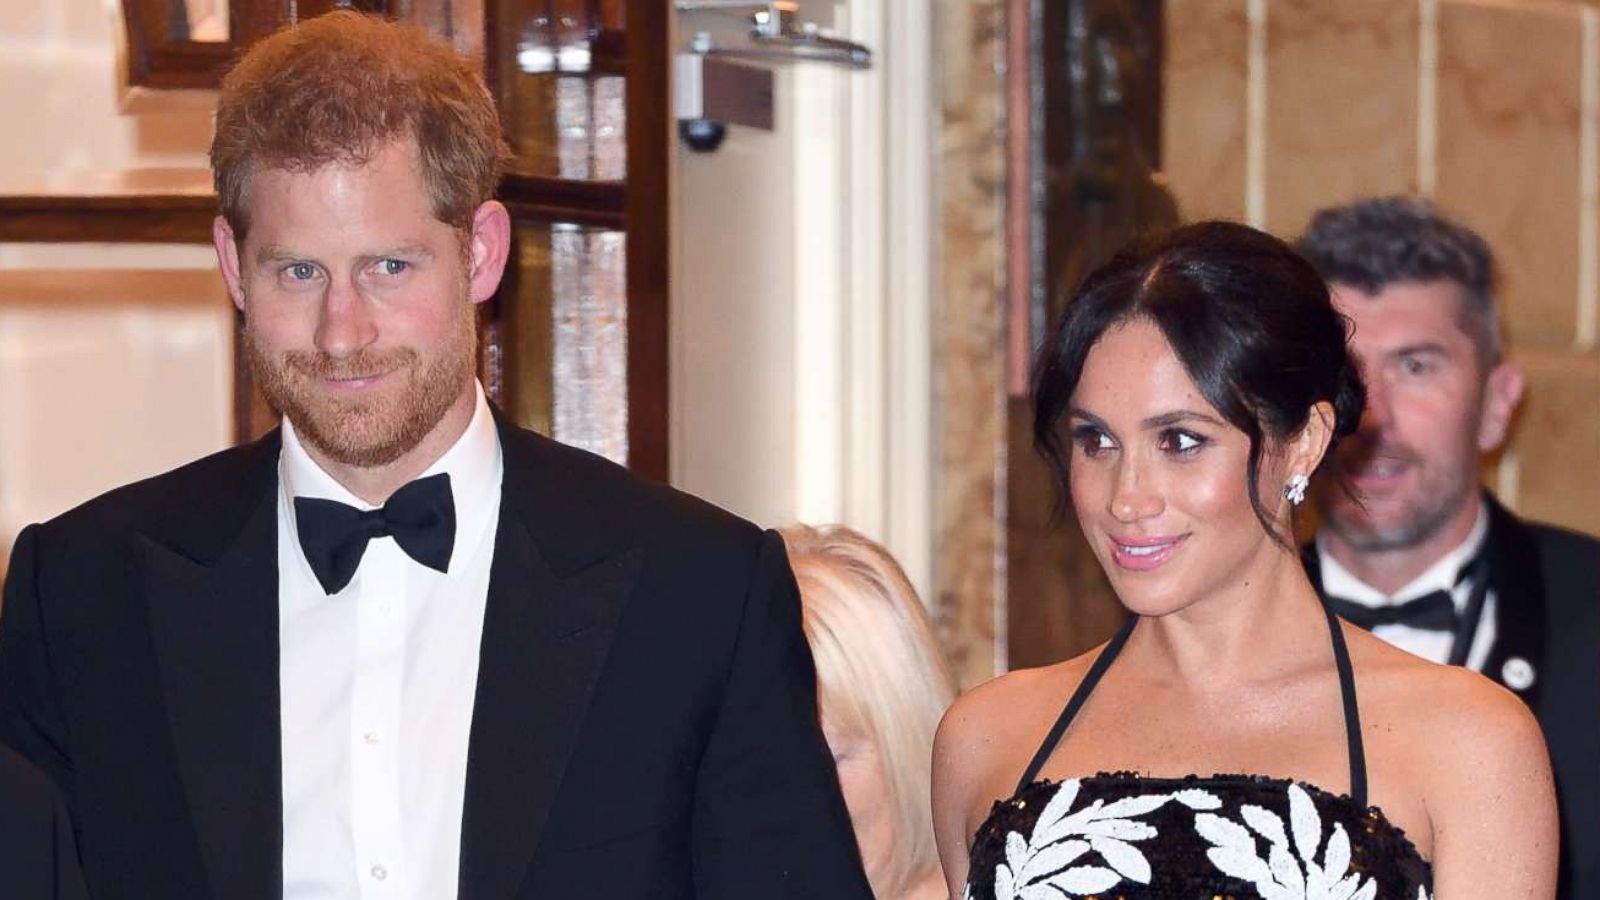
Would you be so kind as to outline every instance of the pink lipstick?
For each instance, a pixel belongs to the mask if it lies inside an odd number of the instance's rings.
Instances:
[[[1170,559],[1187,535],[1150,537],[1120,537],[1108,536],[1114,560],[1120,568],[1133,571],[1148,571],[1156,569]]]

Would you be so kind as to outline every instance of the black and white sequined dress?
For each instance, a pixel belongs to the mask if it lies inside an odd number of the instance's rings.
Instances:
[[[1351,770],[1351,795],[1334,795],[1308,784],[1250,775],[1154,778],[1128,773],[1106,773],[1058,782],[1035,779],[1069,724],[1127,640],[1137,620],[1131,619],[1098,657],[1025,772],[1013,797],[997,804],[974,835],[965,900],[1198,900],[1247,900],[1431,900],[1432,870],[1409,839],[1366,801],[1366,773],[1353,676],[1343,636],[1331,613],[1329,619],[1342,696]]]

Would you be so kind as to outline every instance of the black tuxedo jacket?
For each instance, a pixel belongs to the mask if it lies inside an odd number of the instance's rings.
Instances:
[[[1559,896],[1565,900],[1600,900],[1600,540],[1565,530],[1521,521],[1486,494],[1490,516],[1485,548],[1488,555],[1488,575],[1495,598],[1496,638],[1482,672],[1525,700],[1540,720],[1552,760],[1562,814],[1562,858]],[[1320,560],[1310,546],[1303,555],[1314,584],[1321,590]],[[1509,669],[1533,672],[1532,683],[1507,678]]]
[[[798,596],[778,537],[668,488],[636,479],[608,462],[501,423],[504,477],[470,736],[459,882],[462,900],[556,898],[870,898],[830,756],[816,723],[814,667],[800,627]],[[276,512],[278,435],[106,495],[18,536],[0,618],[0,737],[47,771],[65,793],[76,824],[85,877],[96,899],[275,900],[283,895]]]
[[[87,897],[68,816],[56,788],[42,772],[8,749],[0,747],[0,895],[10,900],[83,900]]]

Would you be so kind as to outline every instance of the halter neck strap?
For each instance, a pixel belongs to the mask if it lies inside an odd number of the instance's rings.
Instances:
[[[1338,620],[1332,612],[1325,610],[1330,630],[1330,636],[1340,687],[1350,772],[1350,796],[1360,809],[1367,806],[1367,774],[1353,671],[1346,642]],[[1131,616],[1100,652],[1039,747],[1020,779],[1015,790],[1019,793],[1036,779],[1040,771],[1053,753],[1069,726],[1113,662],[1119,656],[1138,621],[1138,616]]]
[[[1138,620],[1137,616],[1131,615],[1098,655],[1084,679],[1079,684],[1026,769],[1017,786],[1017,792],[1034,781],[1040,770],[1051,755],[1066,730],[1112,663],[1120,653]]]

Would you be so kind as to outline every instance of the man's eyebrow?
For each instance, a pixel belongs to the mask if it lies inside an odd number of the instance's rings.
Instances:
[[[431,258],[435,255],[430,248],[422,243],[413,242],[400,245],[379,253],[371,254],[371,258],[407,257],[418,258]]]
[[[1445,356],[1449,356],[1449,350],[1444,344],[1433,341],[1420,342],[1402,345],[1388,350],[1385,354],[1392,357],[1398,357],[1431,354]]]
[[[280,245],[268,244],[259,248],[255,255],[255,259],[258,264],[263,264],[301,259],[302,257],[292,252],[287,248]]]
[[[432,259],[435,254],[427,245],[417,242],[411,242],[366,255],[366,259],[380,259],[392,257],[403,257]],[[281,245],[270,244],[260,247],[254,257],[258,264],[303,260],[307,257]]]

